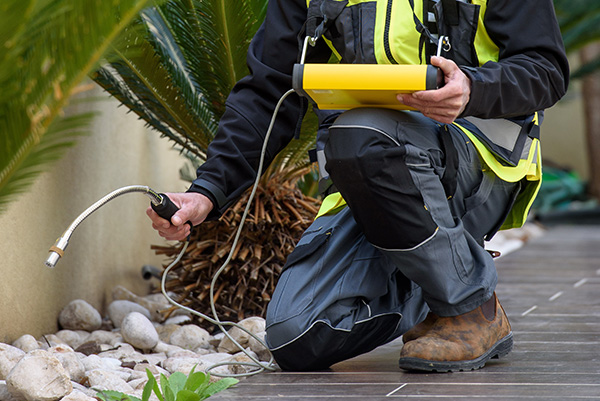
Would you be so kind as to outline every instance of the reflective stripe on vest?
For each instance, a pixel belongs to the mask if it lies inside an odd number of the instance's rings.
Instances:
[[[416,29],[411,6],[408,0],[305,0],[308,8],[313,1],[318,6],[324,2],[347,2],[346,7],[348,11],[339,16],[341,23],[351,27],[353,17],[360,14],[360,33],[373,32],[373,36],[368,39],[374,52],[375,60],[369,61],[381,64],[397,63],[402,64],[420,64],[425,55],[419,56],[419,46],[420,34]],[[477,26],[474,41],[479,67],[489,61],[498,61],[499,50],[487,33],[483,20],[487,6],[487,0],[472,0],[471,5],[479,7]],[[425,24],[424,18],[431,21],[433,17],[433,12],[424,17],[423,7],[424,1],[416,0],[414,4],[414,14]],[[338,58],[342,60],[344,49],[336,48],[327,37],[326,40]],[[429,1],[437,2],[439,0],[424,0]]]

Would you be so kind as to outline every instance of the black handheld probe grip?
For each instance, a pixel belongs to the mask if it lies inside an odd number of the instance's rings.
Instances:
[[[173,216],[179,209],[168,196],[163,193],[160,193],[161,199],[162,197],[161,203],[157,204],[151,203],[152,209],[162,218],[171,222],[171,219]],[[190,228],[193,228],[192,222],[188,220],[185,224],[189,224]]]

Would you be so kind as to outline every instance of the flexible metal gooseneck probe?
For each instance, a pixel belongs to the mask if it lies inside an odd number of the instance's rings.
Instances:
[[[136,192],[141,192],[149,197],[153,205],[160,205],[164,203],[165,197],[157,193],[147,186],[134,185],[132,186],[122,187],[108,194],[96,202],[88,208],[76,218],[62,235],[50,249],[49,248],[50,253],[45,262],[46,266],[53,268],[61,257],[64,255],[65,250],[68,245],[71,236],[76,228],[88,217],[94,212],[105,204],[119,196],[129,193]]]
[[[205,370],[208,372],[220,366],[231,365],[251,366],[258,369],[247,373],[239,374],[229,374],[225,375],[213,372],[214,376],[240,377],[253,375],[267,370],[274,371],[275,369],[273,356],[263,340],[247,329],[234,322],[222,321],[218,318],[214,300],[214,289],[217,279],[230,262],[240,237],[243,226],[259,184],[268,142],[274,125],[275,119],[283,102],[294,90],[292,89],[283,94],[275,108],[264,139],[255,181],[236,233],[231,249],[226,260],[213,276],[210,288],[210,305],[213,318],[178,303],[170,297],[166,290],[166,279],[170,270],[181,260],[189,244],[189,240],[184,243],[181,250],[175,260],[166,267],[161,278],[161,291],[168,301],[175,306],[203,319],[219,327],[224,333],[252,362],[224,362],[212,365]],[[50,254],[45,262],[46,266],[53,268],[62,256],[75,229],[92,213],[113,199],[126,193],[141,192],[150,198],[152,208],[163,218],[169,221],[179,208],[164,194],[159,193],[146,186],[134,185],[118,189],[110,193],[95,203],[78,216],[50,249]],[[224,326],[233,326],[245,332],[259,342],[269,353],[270,357],[268,362],[264,363],[255,358],[228,333]]]

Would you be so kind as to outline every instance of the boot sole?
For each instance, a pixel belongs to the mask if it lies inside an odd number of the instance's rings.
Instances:
[[[498,359],[507,355],[513,349],[513,335],[511,331],[509,334],[500,340],[481,356],[473,360],[453,361],[437,361],[411,357],[399,358],[399,367],[404,370],[413,371],[442,372],[469,371],[480,369],[491,359]]]

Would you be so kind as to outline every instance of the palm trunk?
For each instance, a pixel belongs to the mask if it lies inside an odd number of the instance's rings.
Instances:
[[[600,199],[600,72],[595,72],[583,78],[583,89],[584,113],[588,151],[590,178],[588,192],[595,198]],[[592,60],[600,54],[600,43],[593,43],[583,48],[580,53],[580,57],[583,64]]]

